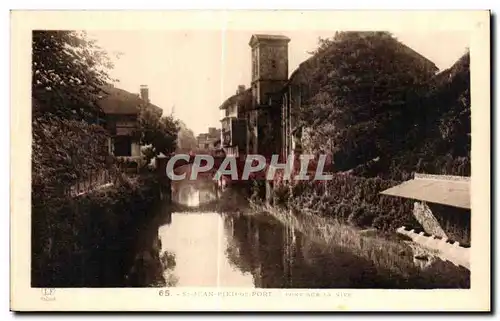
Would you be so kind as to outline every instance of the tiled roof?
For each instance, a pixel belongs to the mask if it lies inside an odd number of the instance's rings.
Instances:
[[[238,95],[239,94],[235,94],[226,99],[223,103],[219,108],[220,109],[226,109],[231,105],[235,103],[236,103]]]
[[[461,208],[470,209],[470,177],[434,175],[415,174],[415,178],[381,192],[381,194],[406,198],[457,207]]]
[[[104,93],[104,98],[99,101],[98,100],[98,104],[105,114],[135,115],[139,113],[139,106],[145,103],[138,94],[134,94],[122,89],[111,86],[107,86],[103,88]],[[161,108],[150,103],[148,106],[155,109],[156,111],[161,112]]]
[[[238,102],[242,102],[243,103],[241,107],[242,107],[243,110],[247,101],[246,101],[249,97],[251,100],[251,88],[247,88],[244,92],[237,94],[233,95],[226,99],[223,103],[219,108],[219,109],[224,110],[222,109],[227,109],[229,106]]]

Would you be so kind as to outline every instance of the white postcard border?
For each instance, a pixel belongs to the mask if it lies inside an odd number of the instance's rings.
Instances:
[[[488,11],[257,11],[140,11],[12,11],[11,16],[11,270],[11,309],[27,311],[72,311],[76,310],[113,311],[241,310],[280,311],[360,311],[453,310],[466,311],[490,309],[490,82],[490,17]],[[117,30],[150,29],[188,29],[282,31],[297,29],[336,30],[404,30],[443,29],[470,30],[471,37],[472,171],[472,236],[475,245],[471,255],[471,289],[467,290],[313,290],[284,290],[221,288],[170,288],[170,296],[161,296],[158,288],[144,289],[39,289],[30,287],[30,197],[31,163],[30,158],[31,140],[30,119],[31,29],[104,29]],[[200,291],[211,292],[232,291],[240,294],[235,296],[203,295],[191,295]],[[304,296],[286,296],[293,292],[302,292]]]

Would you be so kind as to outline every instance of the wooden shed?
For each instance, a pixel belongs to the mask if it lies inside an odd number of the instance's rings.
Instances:
[[[383,191],[381,194],[415,200],[413,214],[422,227],[423,231],[418,233],[413,230],[407,230],[404,226],[398,229],[398,233],[406,235],[419,244],[429,249],[439,252],[442,257],[456,264],[469,268],[469,253],[471,245],[470,177],[422,174],[416,173],[413,179]]]

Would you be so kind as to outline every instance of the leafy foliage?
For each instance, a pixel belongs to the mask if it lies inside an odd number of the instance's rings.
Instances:
[[[333,147],[336,167],[340,169],[348,169],[379,156],[401,148],[403,143],[400,139],[409,128],[410,114],[413,106],[419,107],[419,94],[427,88],[427,84],[437,70],[433,64],[409,48],[400,43],[387,32],[340,32],[332,39],[321,40],[319,48],[315,53],[315,64],[312,68],[310,77],[316,85],[315,92],[310,93],[310,98],[301,110],[301,118],[306,127],[311,128],[312,140],[318,145]]]
[[[108,133],[101,125],[103,116],[98,104],[105,94],[101,89],[108,80],[107,70],[111,66],[105,53],[93,42],[86,39],[85,34],[72,31],[34,31],[33,35],[32,116],[32,286],[80,286],[103,282],[110,286],[122,285],[124,280],[113,280],[124,266],[123,254],[129,251],[127,239],[145,216],[140,214],[148,209],[157,195],[157,185],[154,180],[145,180],[144,176],[134,183],[126,179],[118,172],[114,173],[122,179],[112,188],[74,198],[66,194],[71,185],[97,170],[117,170],[108,154],[107,145]],[[159,120],[155,128],[170,128],[172,120]],[[151,139],[155,147],[161,150],[166,143]],[[105,262],[101,266],[94,262]],[[101,275],[100,281],[94,278]]]
[[[465,53],[451,68],[438,74],[434,64],[399,42],[387,32],[340,32],[331,39],[320,39],[318,48],[312,57],[301,65],[296,76],[292,77],[293,86],[302,93],[301,98],[304,102],[296,114],[303,129],[302,145],[307,152],[333,154],[336,169],[340,171],[352,170],[355,175],[370,176],[381,176],[388,179],[403,180],[409,178],[413,172],[418,171],[439,174],[470,175],[470,87],[469,52]]]
[[[419,228],[412,214],[412,201],[380,195],[381,191],[410,178],[415,171],[437,174],[470,176],[470,137],[471,129],[469,52],[465,53],[451,68],[434,76],[435,69],[418,55],[400,44],[388,33],[339,33],[332,39],[320,40],[320,46],[313,57],[301,65],[299,75],[294,78],[294,85],[302,91],[305,103],[297,114],[304,129],[302,142],[308,152],[331,152],[335,158],[335,169],[344,173],[334,175],[333,180],[325,182],[300,181],[292,185],[274,185],[274,205],[291,208],[301,212],[311,212],[321,216],[336,218],[342,222],[361,227],[374,227],[380,230],[390,232],[403,225]],[[456,234],[464,233],[462,225]]]
[[[408,178],[408,174],[416,171],[437,174],[470,176],[471,125],[469,52],[467,52],[449,69],[442,72],[432,79],[429,86],[429,90],[421,99],[423,103],[418,111],[412,115],[413,122],[406,129],[406,133],[402,134],[401,139],[404,143],[401,148],[385,155],[381,155],[379,163],[369,162],[355,169],[355,174],[366,176],[381,176],[392,179],[403,180]]]
[[[107,135],[101,126],[87,123],[83,121],[44,117],[33,120],[32,163],[32,201],[36,203],[48,198],[62,196],[68,187],[80,180],[85,179],[90,171],[107,168],[107,147],[106,143]]]
[[[95,121],[100,112],[96,102],[100,98],[102,86],[110,79],[106,71],[113,66],[106,53],[93,40],[89,40],[84,32],[68,31],[45,31],[33,31],[32,38],[32,97],[36,99],[38,103],[33,105],[33,116],[55,116],[67,119],[90,119]]]
[[[300,212],[307,211],[323,216],[335,218],[342,222],[361,227],[375,227],[385,232],[392,232],[401,225],[419,227],[412,214],[413,202],[379,194],[380,192],[398,184],[398,181],[383,180],[379,178],[365,178],[348,175],[336,174],[331,181],[297,181],[293,186],[287,185],[278,186],[273,192],[275,205],[292,208]]]
[[[34,203],[32,223],[32,287],[59,287],[106,286],[111,287],[122,286],[125,282],[126,268],[132,264],[130,254],[136,240],[137,227],[144,222],[156,199],[158,182],[156,175],[144,175],[129,183],[83,195],[77,198],[49,198],[43,203]]]
[[[177,148],[179,152],[188,152],[192,150],[196,150],[198,146],[197,145],[197,141],[195,136],[192,130],[188,128],[184,122],[180,121],[178,122],[179,128],[179,130],[177,140]]]
[[[162,117],[161,113],[146,106],[141,106],[138,121],[138,125],[134,133],[134,137],[140,144],[148,147],[142,150],[145,158],[148,165],[151,159],[162,153],[166,155],[170,154],[176,150],[177,144],[177,140],[179,129],[179,125],[178,121],[174,119],[172,115]]]
[[[85,34],[72,31],[33,31],[32,73],[32,178],[33,202],[40,201],[52,196],[60,197],[64,189],[79,179],[83,178],[90,169],[106,168],[106,155],[105,142],[107,138],[106,132],[99,126],[101,113],[96,102],[101,96],[100,88],[109,78],[105,69],[110,67],[107,55],[93,42],[85,39]]]

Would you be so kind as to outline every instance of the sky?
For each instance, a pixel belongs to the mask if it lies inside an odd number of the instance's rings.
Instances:
[[[169,114],[173,111],[175,117],[180,119],[196,134],[207,132],[209,127],[220,127],[221,114],[219,108],[224,100],[235,93],[239,84],[249,87],[251,74],[251,52],[248,43],[253,32],[242,30],[157,30],[127,30],[113,31],[89,31],[89,37],[97,40],[98,44],[109,53],[115,66],[110,75],[119,81],[115,86],[137,94],[141,85],[148,85],[150,101],[164,110],[164,114]],[[394,37],[434,62],[441,71],[448,68],[464,53],[470,42],[469,34],[461,31],[431,31],[423,29],[415,32],[393,32]],[[259,34],[264,33],[285,35],[291,39],[289,46],[289,75],[293,72],[299,64],[310,56],[309,52],[317,47],[319,37],[323,38],[333,36],[336,31],[304,31],[296,30],[286,31],[272,30],[265,32],[259,30]],[[119,58],[114,57],[117,52],[121,53]]]

